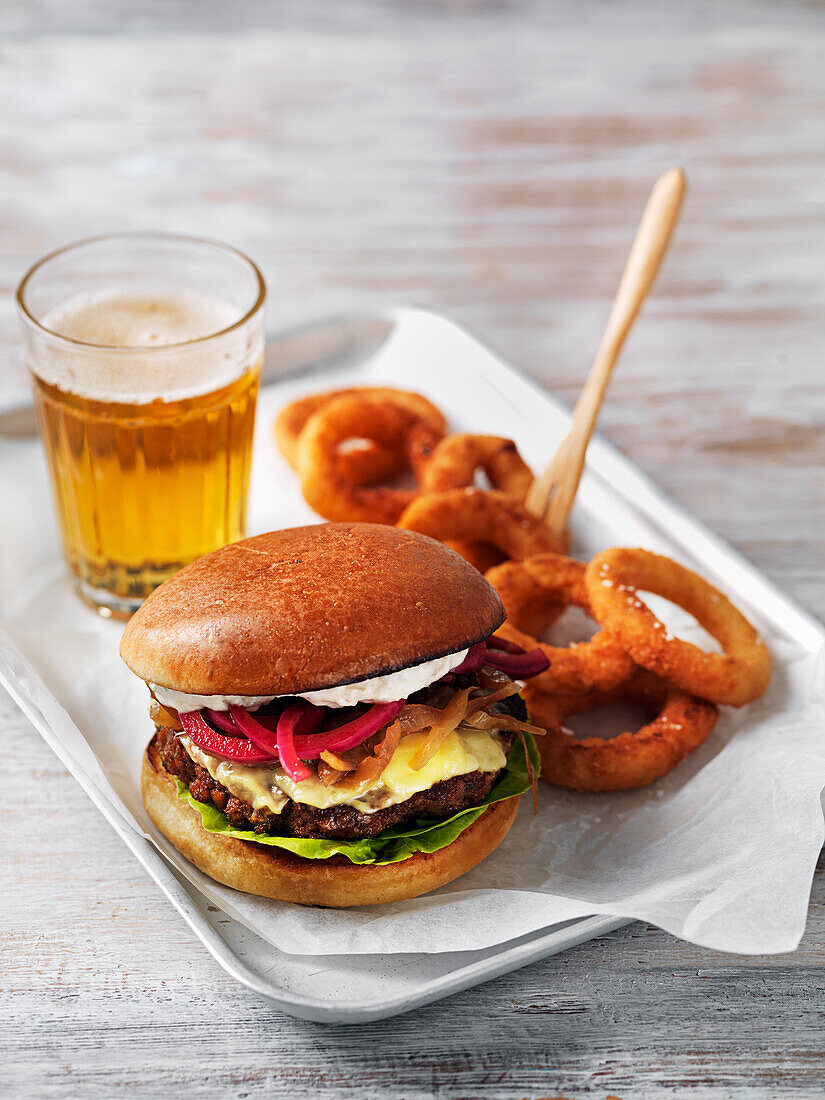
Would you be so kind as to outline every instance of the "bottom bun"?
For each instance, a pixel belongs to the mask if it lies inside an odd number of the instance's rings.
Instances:
[[[433,853],[418,853],[401,862],[384,865],[357,865],[340,855],[323,860],[307,860],[273,847],[208,832],[203,828],[199,812],[178,797],[175,780],[147,752],[144,756],[141,778],[142,797],[150,819],[184,856],[210,877],[234,889],[261,896],[308,905],[339,907],[368,905],[414,898],[448,883],[476,866],[502,842],[514,821],[519,800],[518,796],[493,805],[451,844]]]

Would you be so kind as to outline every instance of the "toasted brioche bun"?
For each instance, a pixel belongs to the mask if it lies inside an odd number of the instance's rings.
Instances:
[[[320,524],[261,535],[232,544],[198,559],[162,584],[144,603],[125,627],[120,654],[132,671],[146,681],[190,694],[263,695],[290,694],[346,684],[389,673],[464,649],[491,635],[505,619],[500,597],[483,577],[459,555],[429,537],[387,526],[368,524]]]
[[[518,796],[493,805],[449,846],[432,853],[418,853],[401,862],[378,866],[353,864],[342,855],[323,860],[306,860],[276,848],[207,832],[202,826],[201,817],[188,803],[178,798],[174,779],[164,770],[157,757],[144,754],[141,781],[142,796],[150,819],[181,853],[208,876],[234,889],[261,896],[308,905],[343,907],[370,905],[413,898],[446,884],[476,866],[501,843],[514,821],[519,800]]]

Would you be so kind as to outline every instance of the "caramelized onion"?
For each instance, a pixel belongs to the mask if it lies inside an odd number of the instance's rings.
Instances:
[[[441,709],[421,704],[408,704],[402,711],[393,724],[398,726],[400,734],[403,736],[429,728],[441,715]]]
[[[423,744],[410,762],[411,770],[420,771],[436,753],[448,735],[454,731],[465,717],[471,688],[466,688],[456,693],[444,709],[438,713],[438,718],[434,720],[429,733]]]
[[[183,729],[180,721],[175,712],[168,710],[159,703],[153,698],[149,708],[149,713],[150,717],[156,726],[179,731]]]
[[[337,786],[345,773],[341,772],[326,762],[320,757],[317,766],[317,775],[319,780],[327,787]]]
[[[363,758],[354,772],[348,775],[340,781],[340,785],[346,789],[350,787],[357,789],[369,787],[378,781],[389,763],[401,739],[401,731],[397,723],[393,723],[385,732],[384,737],[374,748],[373,753]]]
[[[354,770],[357,764],[346,759],[342,756],[335,753],[329,750],[323,750],[320,754],[320,760],[324,762],[337,772],[344,773]]]
[[[488,711],[477,711],[465,718],[464,723],[471,728],[490,731],[497,729],[520,733],[525,732],[535,735],[543,735],[545,730],[513,716],[486,712]]]
[[[508,684],[514,683],[512,678],[502,671],[488,667],[483,667],[479,670],[477,678],[481,687],[486,690],[494,690]]]
[[[472,698],[468,707],[467,713],[471,714],[478,710],[487,708],[491,706],[495,703],[519,693],[519,685],[508,679],[507,683],[497,690]]]

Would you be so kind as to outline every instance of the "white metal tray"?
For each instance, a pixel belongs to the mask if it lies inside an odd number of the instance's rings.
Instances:
[[[55,733],[50,718],[36,700],[54,697],[41,691],[52,688],[48,669],[34,667],[0,630],[0,680],[178,911],[225,970],[251,989],[293,1016],[328,1022],[361,1022],[390,1016],[449,995],[629,923],[624,917],[592,916],[566,921],[481,950],[393,955],[297,955],[280,951],[219,909],[161,855],[156,844],[131,826],[95,776],[94,762],[70,751]],[[729,548],[662,497],[658,490],[606,444],[596,439],[591,449],[586,484],[590,504],[586,529],[573,525],[574,543],[585,549],[618,542],[672,546],[683,560],[701,562],[704,572],[722,577],[734,597],[758,598],[762,612],[789,630],[806,635],[811,646],[822,643],[821,626],[793,606]],[[272,417],[279,406],[299,393],[376,378],[368,362],[331,363],[307,375],[270,385],[262,391],[258,417],[250,522],[252,532],[291,525],[311,519],[293,476],[273,477]],[[520,409],[544,425],[543,453],[549,456],[568,426],[568,413],[539,388],[502,363],[486,357],[483,378],[487,423],[473,423],[478,430],[498,430],[517,437]],[[400,382],[423,390],[439,404],[448,395],[443,382],[449,370],[449,360],[409,367]],[[0,443],[0,464],[38,462],[37,442]],[[59,557],[55,539],[35,553],[39,567]],[[43,481],[37,508],[49,508]],[[0,609],[9,602],[0,577]],[[77,603],[77,617],[91,614]],[[36,683],[42,688],[39,696],[30,687]],[[527,454],[537,463],[542,455]]]

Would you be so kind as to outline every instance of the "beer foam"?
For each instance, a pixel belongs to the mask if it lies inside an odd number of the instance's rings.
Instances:
[[[223,298],[187,289],[159,288],[127,294],[100,292],[75,296],[46,313],[40,324],[49,331],[86,346],[39,342],[30,346],[29,368],[43,381],[81,397],[137,404],[158,400],[170,401],[203,394],[231,383],[261,356],[259,325],[250,326],[219,336],[213,336],[242,319],[241,308]],[[212,336],[210,342],[186,346],[188,342]]]

